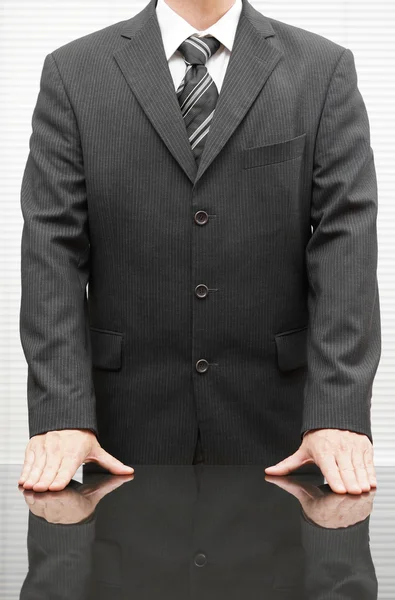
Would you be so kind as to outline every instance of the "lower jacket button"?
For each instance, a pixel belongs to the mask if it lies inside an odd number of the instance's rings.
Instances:
[[[203,553],[197,553],[194,558],[194,561],[195,565],[201,567],[205,565],[207,561],[207,558],[205,554]]]
[[[194,218],[195,222],[199,225],[205,225],[208,221],[209,217],[207,212],[202,210],[195,212]]]
[[[203,373],[207,371],[209,366],[209,365],[208,361],[204,359],[201,359],[196,362],[196,369],[199,373]]]
[[[206,297],[208,293],[208,287],[204,284],[198,284],[195,288],[195,293],[197,297],[202,298]]]

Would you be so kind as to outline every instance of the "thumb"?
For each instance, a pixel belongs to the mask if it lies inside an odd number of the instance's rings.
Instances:
[[[93,462],[97,463],[109,471],[113,474],[118,475],[127,475],[133,473],[134,469],[131,467],[126,465],[114,457],[106,451],[98,444],[92,451],[89,456],[85,460],[85,462]]]
[[[278,463],[269,467],[265,468],[265,472],[271,475],[285,475],[291,472],[310,460],[309,456],[304,448],[299,448],[296,452]]]

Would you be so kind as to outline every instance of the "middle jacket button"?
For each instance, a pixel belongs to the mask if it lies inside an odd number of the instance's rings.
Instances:
[[[195,295],[199,298],[205,298],[208,294],[208,287],[204,284],[198,284],[195,288]]]
[[[196,366],[196,370],[200,373],[203,373],[207,371],[209,367],[209,364],[207,360],[203,359],[199,359],[196,363],[195,368]]]

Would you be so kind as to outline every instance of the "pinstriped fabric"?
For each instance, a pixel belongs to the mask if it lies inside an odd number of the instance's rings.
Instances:
[[[165,56],[153,0],[136,16],[57,48],[45,58],[21,196],[23,214],[22,257],[21,339],[29,366],[28,393],[30,435],[67,427],[91,427],[108,451],[127,463],[192,463],[198,425],[206,462],[274,464],[298,448],[303,430],[321,427],[349,428],[371,436],[370,409],[372,384],[380,356],[380,317],[377,281],[377,187],[366,108],[358,89],[353,52],[319,36],[263,16],[245,0],[233,48],[200,163],[197,167]],[[194,291],[197,285],[205,283],[209,294],[200,299]],[[208,371],[199,374],[195,366],[199,359],[208,360]],[[199,210],[208,214],[203,224],[194,218]]]
[[[19,592],[19,597],[23,600],[36,596],[41,597],[49,593],[51,597],[66,598],[84,598],[89,587],[89,577],[92,566],[91,550],[94,543],[96,522],[93,514],[89,518],[76,523],[54,523],[29,512],[27,541],[28,557],[28,571]]]
[[[61,423],[63,428],[77,427],[96,429],[94,392],[90,373],[91,365],[88,350],[86,288],[88,273],[81,260],[88,247],[86,188],[81,148],[75,116],[53,57],[50,53],[45,59],[40,84],[40,92],[32,121],[33,132],[30,142],[30,152],[25,169],[21,195],[21,205],[24,222],[21,243],[21,263],[22,293],[20,311],[20,329],[22,346],[28,361],[27,393],[29,402],[29,424],[32,434],[45,430],[49,423]]]
[[[218,91],[215,83],[207,69],[206,62],[220,48],[220,43],[214,36],[190,36],[177,49],[183,54],[186,65],[186,72],[182,81],[176,92],[192,149],[198,165],[215,110],[218,97]]]
[[[306,556],[305,571],[305,598],[323,597],[335,594],[349,598],[357,598],[378,599],[378,580],[370,549],[370,516],[347,527],[327,528],[308,520],[302,515],[301,520],[301,541]]]

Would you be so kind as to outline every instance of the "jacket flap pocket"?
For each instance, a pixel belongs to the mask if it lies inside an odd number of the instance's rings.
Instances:
[[[110,370],[117,370],[121,368],[122,358],[122,343],[123,335],[119,332],[115,332],[107,330],[90,327],[92,359],[92,366],[96,368]]]
[[[282,162],[295,158],[303,153],[305,143],[306,133],[304,133],[294,138],[273,144],[261,146],[257,146],[244,149],[243,164],[244,169],[267,164]]]
[[[279,369],[283,371],[289,371],[307,365],[307,325],[303,327],[274,335],[277,349],[277,359]]]

